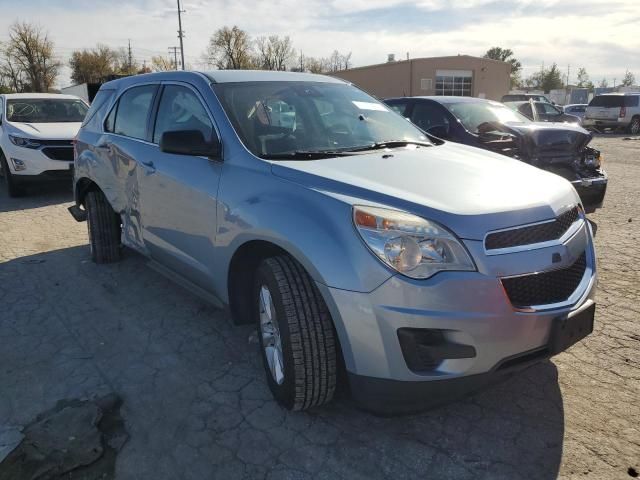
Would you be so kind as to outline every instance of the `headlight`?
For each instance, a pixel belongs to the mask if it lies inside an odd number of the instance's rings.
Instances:
[[[12,135],[8,135],[11,142],[15,145],[20,147],[31,148],[38,148],[42,145],[38,140]]]
[[[473,261],[463,245],[456,239],[454,235],[439,224],[405,212],[374,207],[354,206],[353,217],[356,228],[366,244],[380,260],[404,275],[417,279],[426,279],[441,271],[476,271]]]

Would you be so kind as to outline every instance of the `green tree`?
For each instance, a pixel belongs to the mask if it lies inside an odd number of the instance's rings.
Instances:
[[[71,69],[71,79],[76,83],[98,83],[108,76],[116,72],[117,57],[117,53],[112,49],[105,45],[98,44],[95,48],[91,49],[76,50],[72,52],[69,62],[69,66]]]
[[[554,63],[550,68],[542,69],[528,77],[524,82],[527,87],[542,90],[547,93],[551,90],[563,88],[564,86],[561,73],[556,64]]]
[[[581,88],[586,88],[590,90],[594,89],[594,84],[590,79],[585,68],[583,67],[578,69],[577,78],[577,86]]]
[[[517,86],[520,82],[520,74],[522,67],[521,62],[516,59],[512,50],[510,49],[504,49],[500,47],[492,47],[485,53],[484,58],[502,61],[511,64],[511,86]]]
[[[626,70],[625,75],[622,81],[621,85],[624,86],[631,86],[635,84],[635,76],[628,70]]]
[[[599,83],[598,87],[599,86],[601,88],[607,88],[608,86],[608,82],[606,78],[603,78]]]

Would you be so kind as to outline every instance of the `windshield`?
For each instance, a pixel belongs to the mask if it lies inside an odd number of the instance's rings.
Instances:
[[[448,103],[444,104],[455,117],[459,119],[465,128],[472,133],[478,133],[478,127],[484,123],[491,122],[508,123],[506,122],[528,123],[531,121],[523,115],[503,105],[496,103],[474,102],[462,102],[460,103]]]
[[[30,123],[48,123],[71,122],[82,122],[86,113],[88,108],[85,103],[80,100],[70,99],[7,99],[7,120],[11,122]]]
[[[588,106],[591,107],[595,107],[616,108],[626,106],[638,106],[638,100],[640,96],[607,95],[600,95],[602,96],[597,96],[592,99]]]
[[[258,157],[306,151],[342,151],[393,140],[426,143],[428,139],[423,132],[389,108],[360,90],[348,84],[315,82],[250,82],[214,84],[213,87],[236,131],[247,148]]]

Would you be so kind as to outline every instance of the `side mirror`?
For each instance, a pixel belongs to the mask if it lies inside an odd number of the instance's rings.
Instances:
[[[193,156],[204,156],[212,158],[219,158],[221,151],[221,145],[219,140],[215,137],[209,141],[205,140],[204,136],[200,130],[181,130],[179,131],[167,131],[162,134],[159,145],[161,152]]]
[[[440,138],[444,138],[448,137],[449,133],[449,126],[442,124],[440,125],[435,125],[427,129],[426,132],[431,135]]]

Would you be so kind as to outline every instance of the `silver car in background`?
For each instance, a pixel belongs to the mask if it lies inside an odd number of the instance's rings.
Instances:
[[[339,379],[346,378],[357,403],[376,412],[405,412],[424,408],[481,387],[568,348],[593,331],[596,263],[591,229],[575,189],[561,177],[498,154],[432,138],[376,99],[340,79],[301,73],[236,71],[210,72],[168,72],[130,77],[106,83],[97,95],[77,137],[75,167],[75,205],[69,210],[78,221],[87,220],[92,259],[99,263],[118,261],[122,244],[142,254],[160,272],[208,300],[229,310],[235,322],[256,325],[267,381],[273,395],[284,407],[299,411],[331,401]]]
[[[631,134],[635,135],[640,133],[640,93],[612,93],[595,96],[586,108],[583,124],[584,128],[591,128],[597,130],[612,129],[617,130],[622,129]]]

